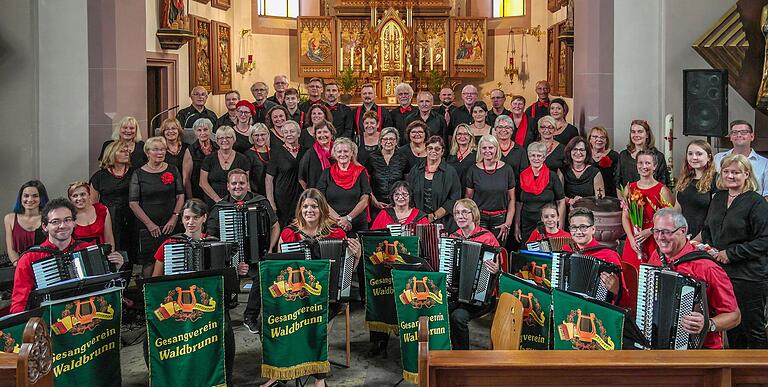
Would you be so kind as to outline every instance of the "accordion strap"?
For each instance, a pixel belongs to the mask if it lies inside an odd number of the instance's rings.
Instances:
[[[74,242],[67,249],[63,251],[39,245],[32,246],[22,253],[25,254],[28,252],[39,252],[48,253],[51,255],[61,255],[65,253],[69,253],[75,251],[82,243],[82,241],[75,239]]]
[[[684,263],[702,259],[705,259],[715,261],[710,254],[704,251],[697,250],[688,253],[684,255],[678,259],[672,262],[667,262],[666,256],[664,256],[664,262],[671,266],[676,266]]]
[[[596,251],[606,249],[610,249],[610,248],[601,244],[602,245],[593,246],[585,248],[580,250],[574,249],[574,252],[584,253]],[[572,248],[575,246],[571,246]]]

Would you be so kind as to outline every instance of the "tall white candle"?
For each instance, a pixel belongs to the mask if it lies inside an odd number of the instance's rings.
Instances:
[[[344,64],[344,59],[343,44],[340,44],[339,50],[340,54],[340,62],[339,69],[342,70],[343,70]]]
[[[442,70],[445,71],[446,69],[446,63],[447,59],[445,55],[445,48],[442,48],[441,54],[442,58]]]
[[[666,143],[663,146],[664,152],[664,156],[669,166],[673,165],[672,164],[673,154],[674,128],[674,116],[671,114],[667,114],[665,117],[665,132],[664,134]]]
[[[419,55],[418,66],[418,70],[421,71],[423,70],[423,47],[419,47]]]
[[[430,66],[430,70],[434,70],[434,60],[433,51],[433,47],[430,47],[429,50],[429,56],[430,56],[429,60]]]
[[[365,47],[362,48],[361,63],[361,71],[365,71],[365,57],[366,59],[365,51]]]
[[[355,48],[354,44],[351,48],[350,61],[350,67],[349,65],[350,70],[353,70],[355,53],[354,54]]]

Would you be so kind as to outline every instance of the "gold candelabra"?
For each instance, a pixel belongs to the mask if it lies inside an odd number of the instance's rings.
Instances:
[[[240,31],[240,43],[239,52],[240,54],[239,61],[236,65],[236,71],[242,75],[244,75],[254,69],[255,65],[253,61],[253,55],[249,52],[251,36],[250,37],[251,29],[244,29]]]

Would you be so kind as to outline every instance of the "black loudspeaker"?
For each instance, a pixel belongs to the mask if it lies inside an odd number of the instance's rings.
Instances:
[[[683,70],[684,81],[683,88],[683,102],[684,106],[683,119],[683,134],[713,137],[725,137],[728,133],[728,106],[727,95],[728,79],[727,70],[710,69],[712,70]]]

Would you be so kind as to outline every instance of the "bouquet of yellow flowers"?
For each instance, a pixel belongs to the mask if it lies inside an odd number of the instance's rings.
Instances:
[[[626,210],[629,216],[632,225],[636,232],[642,229],[643,221],[643,209],[646,204],[646,200],[640,190],[632,190],[626,185],[619,188],[619,197],[622,209]]]

